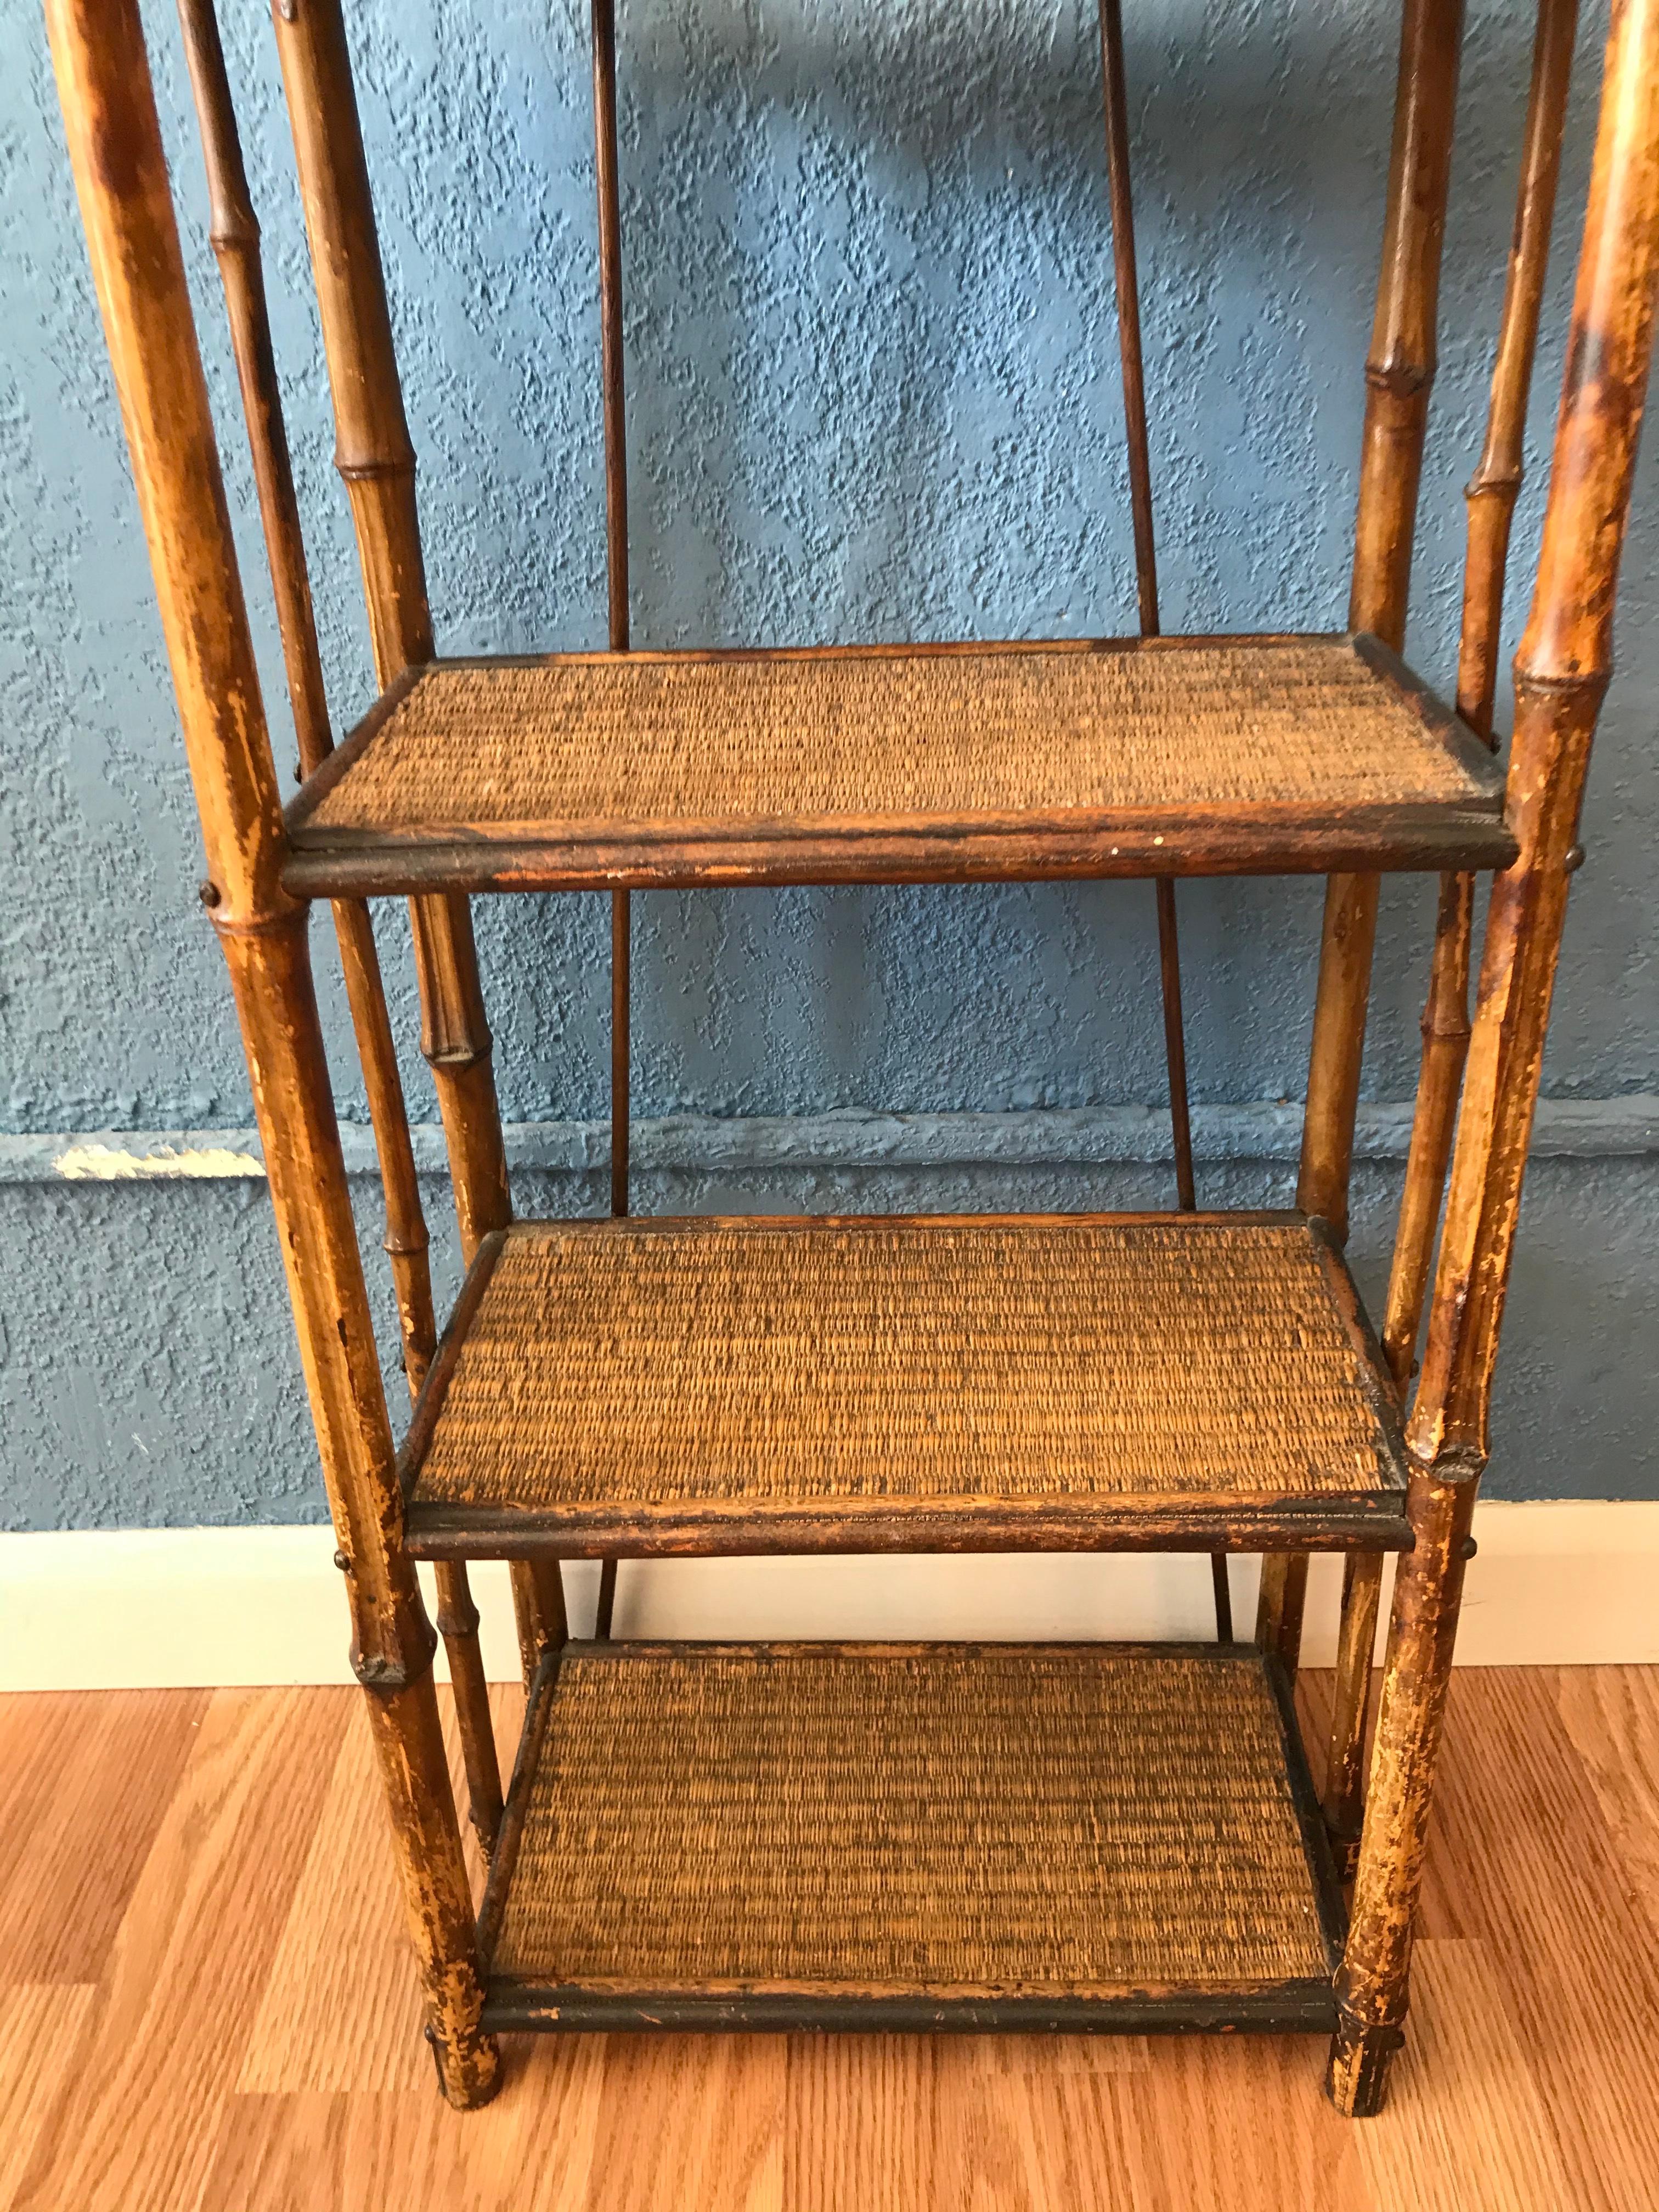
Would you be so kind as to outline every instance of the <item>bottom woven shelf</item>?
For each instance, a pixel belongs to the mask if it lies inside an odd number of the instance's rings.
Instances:
[[[500,2027],[1316,2028],[1330,2025],[1344,1911],[1279,1669],[1252,1646],[714,1644],[570,1644],[538,1677],[482,1920],[489,2024]]]

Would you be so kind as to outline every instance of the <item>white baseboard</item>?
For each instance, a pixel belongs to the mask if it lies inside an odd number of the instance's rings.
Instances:
[[[346,1683],[346,1618],[327,1528],[277,1527],[0,1534],[0,1691]],[[676,1637],[1182,1638],[1212,1633],[1207,1562],[1200,1558],[1069,1555],[704,1560],[626,1564],[621,1571],[617,1626],[619,1633]],[[1659,1501],[1511,1504],[1480,1505],[1457,1654],[1460,1664],[1659,1663]],[[489,1563],[473,1569],[487,1665],[494,1680],[518,1672],[505,1567]],[[1311,1666],[1331,1663],[1340,1563],[1328,1556],[1314,1561],[1304,1656]],[[598,1569],[568,1568],[574,1627],[588,1628]],[[1253,1619],[1255,1562],[1232,1562],[1235,1616],[1245,1634]]]

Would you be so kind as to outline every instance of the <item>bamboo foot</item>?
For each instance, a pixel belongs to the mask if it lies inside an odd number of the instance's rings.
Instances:
[[[425,2030],[444,2098],[455,2110],[477,2110],[491,2101],[501,2086],[502,2074],[498,2045],[495,2037],[477,2033],[453,2050],[430,2025]]]
[[[1363,2025],[1345,2010],[1340,2010],[1337,2027],[1330,2046],[1326,2080],[1327,2094],[1340,2114],[1351,2119],[1377,2117],[1385,2107],[1390,2065],[1404,2039],[1402,2027],[1395,2024]]]

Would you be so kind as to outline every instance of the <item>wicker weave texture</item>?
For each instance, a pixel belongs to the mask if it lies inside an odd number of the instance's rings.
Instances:
[[[441,664],[420,679],[312,818],[324,830],[422,826],[817,820],[1255,805],[1353,807],[1468,802],[1482,796],[1473,778],[1394,690],[1342,640],[1201,645],[1160,652],[1017,652],[659,661],[618,657],[531,664]]]
[[[1328,1973],[1272,1692],[1255,1657],[1157,1656],[1039,1647],[796,1647],[568,1656],[557,1684],[492,1969],[523,1981],[667,1989],[802,1983],[860,1988],[1086,1994],[1170,1984],[1205,1990]]]
[[[460,1354],[416,1490],[418,1501],[527,1507],[740,1499],[783,1504],[855,1500],[1216,1495],[1243,1499],[1368,1492],[1396,1482],[1362,1366],[1308,1231],[1298,1224],[1000,1220],[950,1224],[913,1220],[856,1224],[522,1224],[510,1232]]]

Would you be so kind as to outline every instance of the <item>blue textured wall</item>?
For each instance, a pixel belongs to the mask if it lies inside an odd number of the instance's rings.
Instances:
[[[619,29],[637,644],[1094,633],[1131,628],[1133,607],[1092,11],[1084,0],[623,1]],[[0,21],[0,1133],[242,1127],[251,1109],[218,955],[193,900],[199,848],[39,18],[21,0]],[[1389,5],[1130,0],[1128,40],[1165,627],[1338,628],[1343,623],[1365,339],[1380,228],[1397,15]],[[586,10],[564,1],[376,0],[349,10],[411,423],[441,647],[459,651],[602,643],[603,542]],[[1163,1091],[1150,890],[1112,886],[651,896],[636,902],[636,1110],[716,1116],[1066,1109],[1158,1100]],[[0,1521],[14,1526],[305,1515],[319,1500],[269,1221],[258,1186],[15,1183],[0,1188]],[[1530,1202],[1492,1482],[1511,1494],[1653,1494],[1658,1188],[1653,1157],[1548,1162]],[[1600,738],[1547,1080],[1556,1097],[1616,1100],[1659,1090],[1652,707],[1659,663],[1659,477],[1649,453],[1627,565],[1618,679]],[[1472,6],[1410,651],[1430,678],[1449,684],[1460,586],[1462,485],[1480,442],[1531,38],[1525,9]],[[258,8],[224,8],[247,145],[336,713],[343,728],[373,695],[349,529],[331,468],[326,392],[269,27]],[[1215,1103],[1296,1098],[1304,1085],[1320,890],[1307,884],[1194,885],[1182,894],[1194,1096]],[[603,1112],[607,977],[603,902],[585,897],[485,903],[478,924],[505,1112],[519,1121],[586,1120]],[[174,22],[145,9],[280,759],[292,752]],[[1387,892],[1365,1085],[1381,1101],[1410,1095],[1432,888],[1413,881]],[[1101,1173],[981,1168],[854,1173],[860,1203],[1089,1200]],[[1551,422],[1604,20],[1592,5],[1583,36],[1532,449]],[[659,1202],[841,1201],[849,1176],[798,1170],[733,1190],[714,1170],[663,1177]],[[1359,1263],[1376,1280],[1395,1170],[1367,1169]],[[331,969],[325,977],[343,1112],[362,1112]],[[380,928],[404,1036],[416,1029],[398,915]],[[1283,1168],[1218,1164],[1206,1196],[1254,1195]],[[1540,507],[1536,477],[1523,498],[1516,567],[1524,579]],[[428,1116],[431,1094],[411,1062],[410,1110]],[[597,1205],[591,1179],[548,1201]]]

